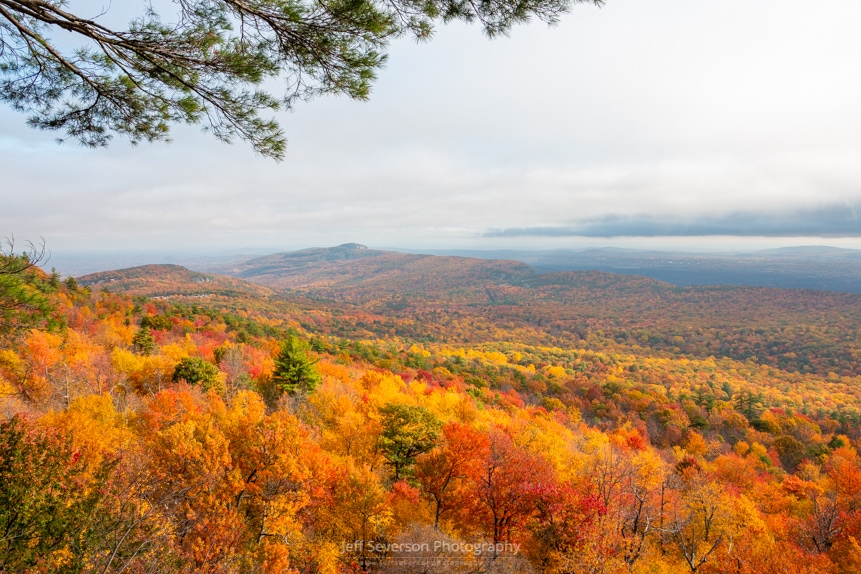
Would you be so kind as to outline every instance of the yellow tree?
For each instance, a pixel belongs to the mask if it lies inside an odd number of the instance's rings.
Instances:
[[[217,418],[226,407],[214,394],[195,400],[192,390],[169,389],[160,393],[150,404],[147,418],[153,426],[146,438],[151,460],[150,471],[158,487],[153,496],[160,498],[175,495],[169,509],[178,550],[190,563],[196,572],[207,573],[228,572],[234,563],[245,536],[244,522],[235,505],[236,497],[244,487],[229,450],[229,441],[217,424]]]
[[[234,498],[233,505],[244,517],[249,534],[248,542],[252,550],[262,557],[267,571],[274,571],[290,562],[289,547],[303,544],[303,527],[301,513],[309,505],[312,474],[309,466],[310,458],[317,456],[317,448],[311,443],[296,417],[284,411],[277,411],[268,416],[265,411],[265,404],[259,395],[250,391],[239,391],[232,401],[224,416],[223,428],[230,445],[229,450],[241,483],[241,488]]]
[[[721,545],[729,544],[732,533],[733,508],[726,492],[721,485],[708,481],[701,473],[687,477],[671,507],[667,528],[670,538],[687,566],[692,573],[700,572],[703,566],[710,560]]]
[[[366,466],[355,465],[349,458],[333,465],[311,511],[310,521],[317,535],[322,537],[340,547],[340,559],[346,567],[359,567],[364,571],[384,557],[384,551],[380,551],[375,543],[386,541],[388,529],[392,522],[392,512],[388,505],[390,499],[379,476]]]

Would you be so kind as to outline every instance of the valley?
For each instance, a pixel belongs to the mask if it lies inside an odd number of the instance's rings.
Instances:
[[[35,268],[3,278],[5,309],[0,338],[0,497],[32,501],[13,515],[0,508],[0,525],[17,535],[4,541],[2,561],[15,571],[63,571],[72,564],[112,571],[215,572],[400,573],[422,571],[510,573],[653,572],[849,574],[859,564],[861,448],[860,296],[852,293],[742,286],[676,286],[649,278],[596,271],[537,272],[523,262],[388,252],[351,244],[251,258],[205,274],[176,265],[147,265],[63,279]]]

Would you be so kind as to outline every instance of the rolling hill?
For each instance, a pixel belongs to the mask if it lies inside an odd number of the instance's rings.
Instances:
[[[160,265],[126,269],[82,279],[90,288],[37,271],[23,279],[48,302],[29,330],[0,339],[0,513],[14,534],[3,555],[7,571],[65,571],[93,563],[107,571],[201,572],[209,565],[226,574],[291,571],[394,574],[417,562],[426,571],[501,572],[623,572],[690,572],[690,542],[705,522],[714,533],[708,566],[695,571],[782,574],[803,563],[799,574],[855,574],[861,533],[861,377],[794,373],[767,364],[788,357],[781,348],[761,347],[752,361],[688,357],[679,350],[714,329],[714,340],[731,346],[741,341],[808,341],[811,365],[825,370],[831,351],[847,352],[839,364],[851,372],[857,317],[837,318],[857,304],[857,297],[807,291],[731,288],[678,288],[649,279],[596,272],[571,272],[537,276],[518,264],[450,258],[399,258],[385,253],[333,260],[325,250],[305,259],[305,289],[278,293],[240,280]],[[468,548],[458,560],[427,561],[391,548],[425,549],[438,542]],[[508,570],[516,554],[499,554],[499,501],[515,525],[503,533],[524,556]],[[310,298],[336,285],[353,302]],[[401,297],[404,306],[373,312],[388,297]],[[494,549],[486,561],[475,553],[476,546]],[[563,345],[528,344],[529,337]],[[809,333],[834,331],[818,342]],[[373,555],[361,550],[373,536]]]
[[[154,298],[175,298],[250,297],[254,298],[267,297],[273,293],[270,289],[231,277],[195,272],[178,265],[158,265],[154,264],[90,274],[76,278],[80,285],[102,290],[106,289],[133,295],[141,295]]]
[[[276,289],[306,292],[336,300],[345,299],[367,301],[386,296],[405,295],[424,298],[461,295],[477,301],[487,300],[483,287],[488,284],[528,283],[536,274],[527,264],[509,260],[488,260],[464,257],[423,255],[368,249],[360,244],[346,244],[337,247],[310,249],[256,258],[225,271],[234,276]]]
[[[177,266],[147,266],[81,277],[85,285],[106,286],[112,290],[159,297],[218,297],[240,303],[244,308],[265,307],[268,313],[280,313],[305,330],[353,338],[401,338],[406,340],[467,343],[509,341],[566,347],[581,346],[598,350],[751,360],[790,371],[861,375],[861,295],[823,291],[731,286],[680,287],[638,276],[589,271],[538,274],[522,262],[447,256],[416,255],[367,249],[357,243],[256,258],[224,270],[235,277],[196,273]]]

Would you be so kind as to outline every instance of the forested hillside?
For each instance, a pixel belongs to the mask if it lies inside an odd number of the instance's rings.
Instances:
[[[391,286],[377,299],[358,277],[353,292],[336,283],[345,296],[326,298],[316,288],[282,293],[168,267],[148,267],[67,281],[35,270],[5,280],[7,301],[39,303],[7,307],[0,342],[0,572],[421,572],[852,573],[861,570],[861,380],[856,369],[857,303],[849,296],[776,290],[682,289],[643,279],[588,273],[515,281],[507,262],[483,263],[432,260],[419,264],[430,284],[393,271],[387,279],[417,286],[415,296]],[[683,352],[683,333],[712,333],[714,341],[742,340],[748,328],[755,343],[807,333],[811,369],[779,369],[783,349],[754,345],[750,361],[710,351]],[[846,352],[845,373],[827,372],[829,344]]]
[[[155,298],[162,298],[174,296],[195,297],[200,298],[225,297],[232,299],[242,296],[265,297],[273,293],[270,289],[226,276],[198,273],[177,265],[146,265],[137,267],[91,274],[80,280],[84,286],[92,286],[100,290],[113,290],[132,295],[145,295]]]
[[[298,305],[310,312],[295,316],[307,330],[352,338],[401,337],[424,342],[472,344],[507,340],[546,346],[579,347],[608,352],[646,353],[667,356],[682,354],[691,358],[726,357],[803,373],[861,375],[861,295],[809,290],[719,286],[679,287],[641,277],[590,271],[537,274],[525,264],[513,261],[419,255],[370,250],[352,243],[334,248],[308,250],[264,257],[222,270],[275,290],[272,295],[254,292],[258,287],[233,279],[209,275],[212,281],[234,281],[233,291],[254,295],[255,305],[292,314]],[[83,277],[81,283],[99,287],[111,276],[110,288],[148,295],[215,293],[216,289],[182,276],[179,272],[147,274],[145,267]],[[239,302],[234,297],[222,304],[248,306],[249,298]]]

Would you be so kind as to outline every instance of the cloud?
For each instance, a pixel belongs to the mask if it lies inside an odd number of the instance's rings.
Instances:
[[[653,216],[629,216],[609,215],[596,219],[565,226],[526,227],[489,230],[484,233],[485,237],[595,237],[604,238],[627,237],[686,237],[709,236],[772,237],[861,237],[861,209],[856,205],[836,204],[818,208],[799,210],[792,212],[738,212],[716,216],[703,216],[692,218],[664,218]]]
[[[680,0],[614,0],[601,9],[580,4],[555,29],[536,22],[490,43],[474,25],[441,26],[433,42],[417,45],[408,38],[395,42],[369,102],[323,97],[280,115],[289,138],[287,158],[279,164],[257,157],[244,145],[225,146],[191,126],[178,127],[172,144],[131,147],[119,139],[106,151],[53,145],[54,134],[26,129],[25,116],[0,105],[0,235],[12,233],[23,239],[44,236],[52,250],[207,250],[245,246],[289,249],[351,242],[390,247],[531,247],[624,242],[626,236],[689,237],[718,232],[745,238],[786,233],[853,237],[853,247],[861,246],[857,223],[848,206],[861,206],[861,108],[856,104],[861,96],[861,36],[857,32],[861,3],[841,0],[815,6],[803,0],[703,3]]]

